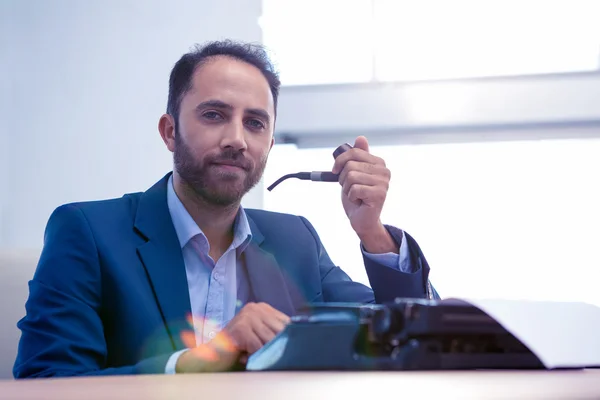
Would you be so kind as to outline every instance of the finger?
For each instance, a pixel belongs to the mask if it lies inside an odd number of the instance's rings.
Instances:
[[[279,318],[275,317],[272,318],[268,318],[264,320],[265,325],[273,332],[277,334],[282,331],[289,322],[289,317],[287,322]]]
[[[274,308],[268,304],[264,303],[260,304],[261,309],[261,313],[259,322],[261,322],[267,326],[274,334],[278,333],[289,323],[290,319],[287,315]]]
[[[252,328],[254,332],[261,342],[261,346],[270,341],[275,337],[278,332],[276,332],[270,328],[271,327],[261,321]]]
[[[277,320],[282,322],[284,324],[288,324],[290,321],[290,317],[287,315],[283,313],[278,310],[274,309],[274,311],[273,315]]]
[[[350,160],[385,166],[385,163],[383,159],[369,153],[362,149],[358,148],[353,148],[343,153],[337,157],[332,168],[332,172],[337,174],[342,171],[347,162],[352,161]]]
[[[262,341],[254,332],[250,332],[245,342],[245,349],[244,349],[248,354],[252,354],[259,350],[263,346],[263,342]]]
[[[357,184],[353,184],[349,189],[347,193],[348,198],[353,202],[361,202],[361,201],[367,205],[378,204],[382,203],[385,199],[386,195],[386,191],[382,188],[378,186],[370,186]]]
[[[260,312],[265,320],[272,318],[274,318],[284,323],[288,323],[290,320],[289,316],[276,309],[267,303],[260,303],[257,305]]]
[[[344,194],[348,195],[350,190],[354,185],[375,186],[381,186],[387,188],[387,184],[381,176],[373,175],[358,171],[350,171],[346,176],[344,180],[340,179],[340,183]]]
[[[388,181],[391,177],[391,171],[384,166],[353,161],[349,161],[344,168],[340,174],[338,179],[339,183],[343,185],[347,179],[349,174],[356,175],[356,173],[362,173],[370,175],[379,178],[383,181]],[[358,181],[354,183],[364,183],[359,181]]]
[[[367,152],[369,152],[369,146],[367,138],[364,136],[358,136],[355,141],[354,148],[358,148],[363,150]]]

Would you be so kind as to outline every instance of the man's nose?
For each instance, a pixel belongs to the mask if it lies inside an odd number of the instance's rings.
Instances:
[[[247,146],[245,139],[246,134],[244,125],[242,121],[233,120],[227,126],[221,140],[221,147],[223,148],[230,147],[237,151],[242,151],[246,150]]]

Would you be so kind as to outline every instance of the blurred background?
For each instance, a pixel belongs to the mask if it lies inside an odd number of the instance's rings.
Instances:
[[[127,192],[144,191],[171,169],[171,156],[158,135],[157,123],[166,106],[168,75],[175,61],[195,43],[226,38],[265,43],[283,79],[275,141],[263,181],[244,199],[244,206],[304,215],[315,225],[332,259],[355,279],[368,284],[357,241],[341,206],[339,185],[288,180],[269,193],[265,188],[284,173],[332,168],[332,149],[363,134],[369,139],[372,153],[384,158],[393,175],[382,221],[406,230],[417,239],[432,267],[431,281],[443,297],[475,297],[600,302],[600,6],[598,0],[193,0],[0,0],[0,252],[2,293],[12,293],[19,318],[43,239],[44,226],[53,209],[66,202],[118,197]],[[1,326],[4,335],[14,335],[14,319]]]

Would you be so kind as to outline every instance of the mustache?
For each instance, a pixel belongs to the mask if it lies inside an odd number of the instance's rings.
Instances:
[[[223,164],[232,165],[241,168],[245,170],[251,170],[254,164],[241,153],[233,149],[227,149],[219,154],[211,156],[207,156],[205,162],[208,164]]]

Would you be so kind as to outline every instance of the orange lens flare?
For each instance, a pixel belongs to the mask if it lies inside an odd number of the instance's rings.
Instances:
[[[222,353],[229,353],[229,355],[238,351],[235,342],[225,331],[221,331],[210,341],[210,345],[196,342],[196,331],[194,327],[194,319],[198,320],[200,318],[204,319],[202,326],[208,326],[215,325],[214,322],[205,319],[201,317],[195,317],[191,314],[188,314],[185,319],[192,330],[186,330],[181,332],[181,338],[183,343],[195,356],[204,361],[213,362],[219,361],[221,355],[226,356]]]

